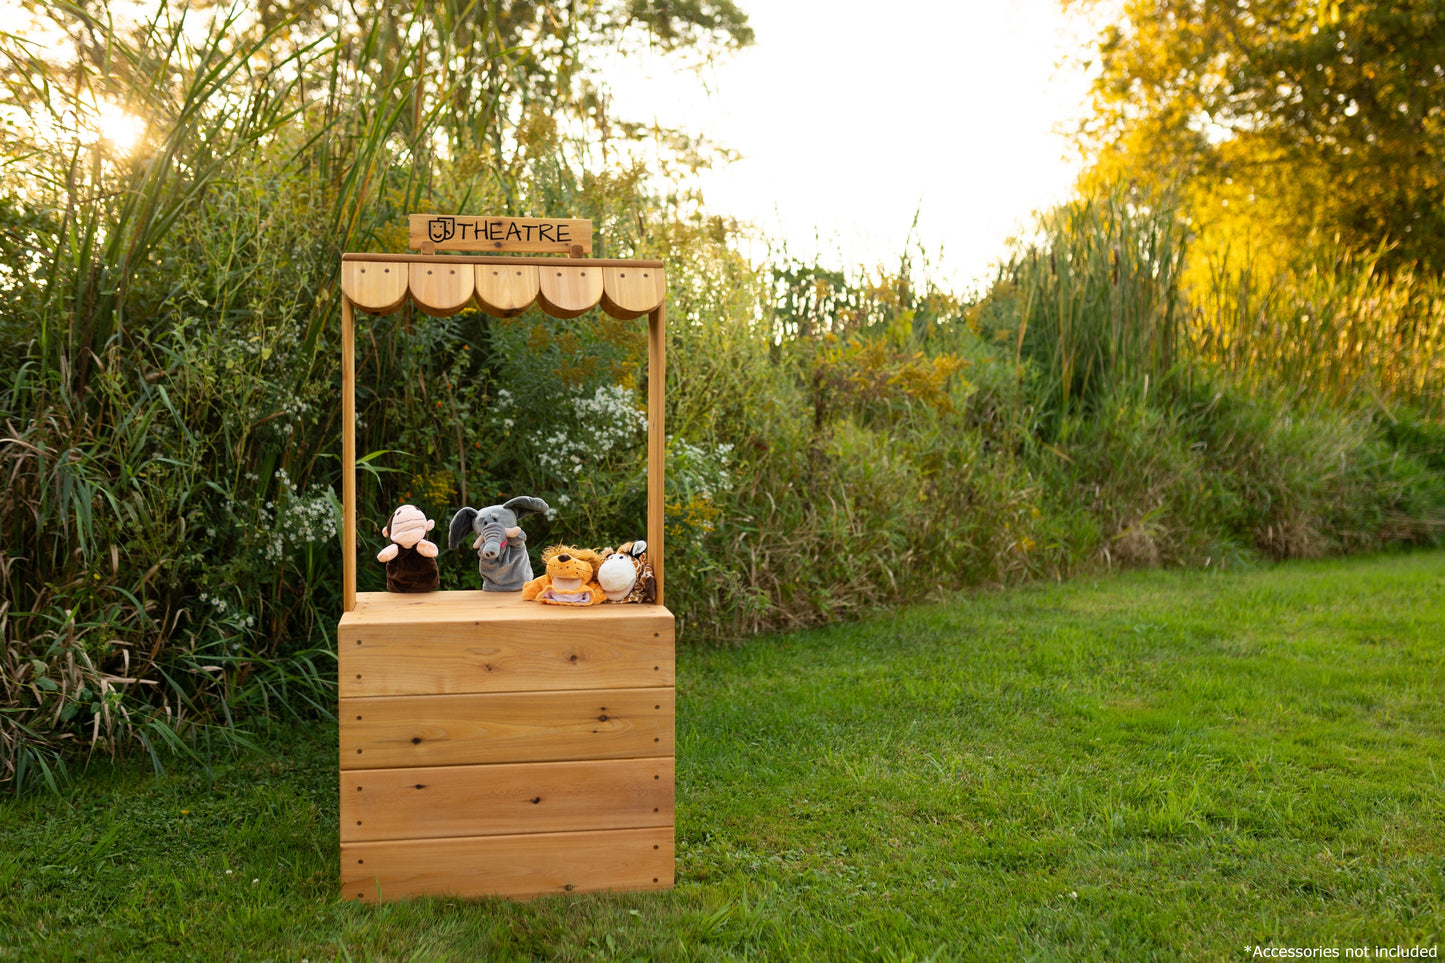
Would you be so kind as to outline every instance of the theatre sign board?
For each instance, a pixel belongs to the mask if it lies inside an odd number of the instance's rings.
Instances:
[[[592,246],[591,220],[583,219],[499,217],[429,214],[411,214],[409,218],[409,246],[425,254],[441,251],[477,251],[531,253],[557,253],[575,257],[591,255]]]

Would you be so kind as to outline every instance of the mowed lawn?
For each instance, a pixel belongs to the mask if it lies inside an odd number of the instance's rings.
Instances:
[[[1244,960],[1291,949],[1437,954],[1445,940],[1445,552],[1435,551],[1217,573],[1151,571],[920,605],[857,624],[755,639],[739,647],[678,653],[678,888],[667,893],[554,897],[526,903],[433,899],[369,908],[338,895],[335,727],[325,724],[260,733],[267,752],[151,777],[137,767],[84,775],[63,799],[38,796],[0,802],[0,959],[557,960],[767,959]]]

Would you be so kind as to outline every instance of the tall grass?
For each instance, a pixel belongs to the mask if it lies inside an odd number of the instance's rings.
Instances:
[[[1335,405],[1399,405],[1437,413],[1445,393],[1445,289],[1441,280],[1405,270],[1385,272],[1380,252],[1364,257],[1341,255],[1332,261],[1313,258],[1265,275],[1251,258],[1194,256],[1186,212],[1168,196],[1148,201],[1115,193],[1072,201],[1040,216],[1034,240],[1019,245],[983,308],[992,328],[1015,345],[1018,357],[1033,364],[1046,414],[1088,407],[1115,384],[1148,376],[1157,386],[1177,367],[1224,372],[1232,382],[1255,394],[1281,392],[1300,400],[1328,398]]]
[[[1168,201],[1143,203],[1116,195],[1072,201],[1040,219],[1038,238],[1020,247],[975,313],[982,328],[1017,352],[1033,410],[1030,421],[1057,460],[1040,467],[1059,502],[1054,511],[1095,534],[1092,557],[1107,564],[1214,563],[1252,552],[1275,558],[1311,556],[1394,540],[1434,540],[1442,530],[1440,458],[1445,436],[1420,420],[1442,387],[1438,286],[1407,275],[1384,279],[1373,263],[1342,262],[1272,279],[1263,295],[1249,273],[1214,272],[1201,291],[1190,286],[1190,238],[1183,212]]]
[[[1012,302],[1016,358],[1030,361],[1041,380],[1036,395],[1044,405],[1044,415],[1057,423],[1074,409],[1091,407],[1118,383],[1148,376],[1158,383],[1180,359],[1180,335],[1188,310],[1179,286],[1187,252],[1187,228],[1177,204],[1167,197],[1146,204],[1117,193],[1069,202],[1039,217],[1037,242],[1022,245],[1001,272],[1002,295]]]
[[[1226,369],[1242,382],[1255,387],[1288,387],[1302,396],[1325,396],[1344,404],[1382,400],[1388,405],[1403,403],[1437,414],[1445,403],[1445,281],[1405,270],[1387,274],[1378,253],[1363,257],[1345,255],[1330,263],[1315,262],[1261,278],[1249,263],[1234,264],[1227,255],[1205,265],[1204,282],[1189,292],[1195,311],[1188,326],[1192,352],[1199,359]]]
[[[232,712],[249,699],[296,710],[326,708],[329,538],[337,526],[323,439],[334,373],[335,263],[342,248],[369,244],[394,209],[376,204],[379,193],[404,210],[418,203],[417,165],[397,165],[425,148],[429,119],[412,111],[416,47],[383,62],[381,24],[343,48],[326,35],[278,54],[284,23],[264,32],[239,30],[237,13],[215,17],[199,40],[188,31],[195,21],[163,5],[153,18],[126,32],[69,7],[99,47],[63,71],[23,37],[1,38],[13,101],[30,110],[29,143],[6,146],[27,164],[6,170],[8,226],[4,284],[18,295],[0,328],[8,358],[0,387],[3,542],[0,679],[0,780],[20,785],[36,777],[53,784],[74,749],[108,752],[138,742],[157,762],[213,723],[234,735]],[[148,125],[137,153],[124,157],[62,128],[111,94]],[[373,110],[351,109],[364,95]]]

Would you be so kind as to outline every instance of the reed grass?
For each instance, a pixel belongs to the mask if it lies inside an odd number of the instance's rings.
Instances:
[[[1402,403],[1438,414],[1445,399],[1445,282],[1405,269],[1388,274],[1381,264],[1383,249],[1368,256],[1343,256],[1330,263],[1316,262],[1261,278],[1249,263],[1235,264],[1226,256],[1206,265],[1207,281],[1189,295],[1196,309],[1190,319],[1188,335],[1193,356],[1226,369],[1243,383],[1261,389],[1287,388],[1302,397],[1326,396],[1341,404],[1379,403],[1391,408]]]
[[[1179,337],[1189,310],[1179,285],[1187,253],[1187,229],[1177,202],[1166,196],[1145,204],[1117,192],[1099,197],[1086,197],[1062,205],[1040,217],[1037,242],[1022,245],[1001,271],[1000,282],[1016,302],[1013,338],[1016,358],[1032,362],[1040,379],[1036,392],[1043,409],[1041,414],[1059,426],[1069,424],[1063,416],[1080,407],[1088,408],[1120,382],[1151,379],[1157,386],[1182,359]]]
[[[66,4],[55,9],[87,30],[88,55],[62,66],[22,36],[0,37],[11,104],[30,112],[29,142],[7,144],[6,203],[15,213],[5,267],[24,309],[7,318],[0,457],[4,475],[0,682],[0,781],[57,783],[67,758],[136,745],[157,763],[209,733],[243,740],[232,714],[247,704],[327,710],[327,575],[333,565],[315,543],[337,525],[325,492],[320,400],[334,379],[335,259],[342,248],[371,241],[379,224],[378,190],[405,208],[418,203],[416,178],[396,175],[397,159],[426,145],[432,117],[413,115],[416,41],[382,61],[385,27],[379,23],[344,47],[329,35],[285,45],[289,21],[264,30],[242,30],[240,7],[216,15],[198,38],[184,9],[161,4],[150,18],[128,29]],[[130,157],[79,139],[90,109],[109,96],[147,123],[141,144]],[[79,118],[81,131],[67,132],[56,122]],[[364,95],[375,110],[350,109]],[[261,535],[281,547],[256,550]]]

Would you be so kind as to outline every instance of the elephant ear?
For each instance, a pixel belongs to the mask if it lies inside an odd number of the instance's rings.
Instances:
[[[519,518],[535,513],[541,513],[549,510],[548,504],[540,498],[529,496],[517,496],[503,504],[503,508],[512,512]]]
[[[473,530],[474,521],[479,513],[475,508],[464,507],[454,515],[449,525],[448,544],[448,549],[455,549]]]

